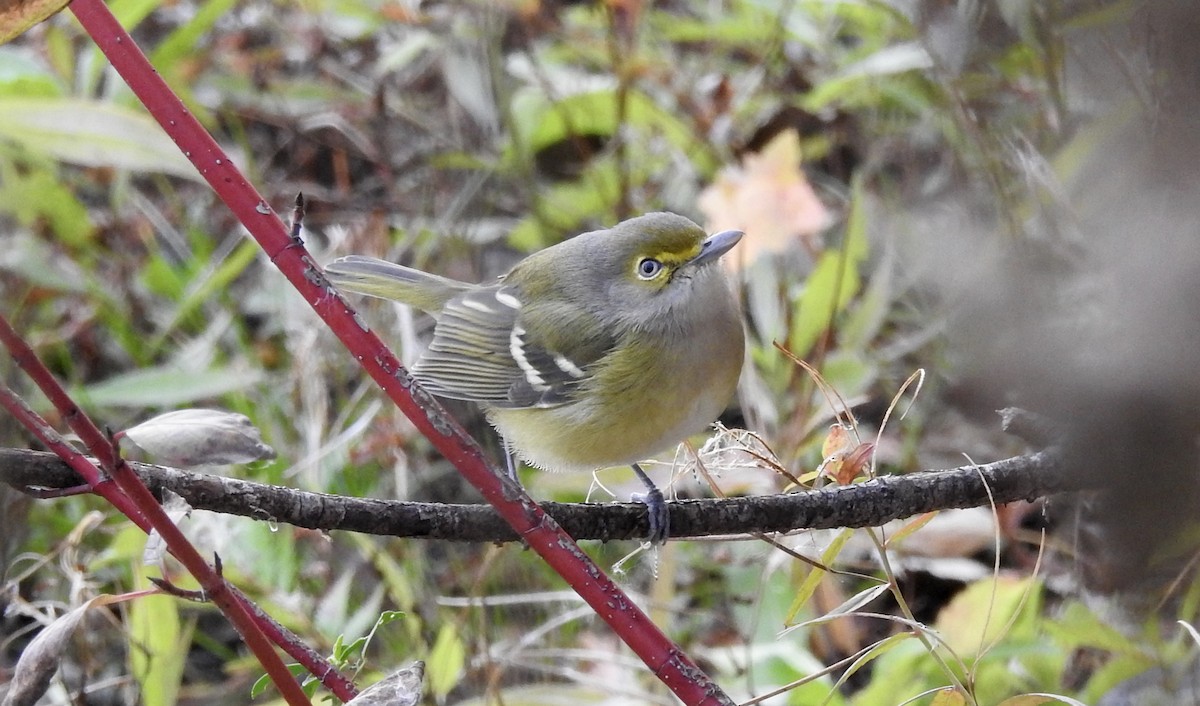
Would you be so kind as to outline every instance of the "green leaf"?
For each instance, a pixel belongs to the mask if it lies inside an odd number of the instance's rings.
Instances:
[[[559,183],[542,193],[539,198],[538,213],[522,220],[509,234],[509,242],[513,247],[527,251],[534,251],[554,244],[559,234],[577,232],[580,224],[591,218],[601,217],[610,214],[619,197],[620,184],[615,163],[611,158],[602,158],[591,162],[578,180]]]
[[[25,53],[15,50],[11,47],[0,46],[0,93],[6,96],[41,97],[51,97],[61,95],[64,90],[56,77],[41,64]]]
[[[913,632],[900,632],[878,641],[865,652],[851,663],[841,674],[836,682],[835,689],[830,690],[830,696],[839,693],[838,690],[848,679],[865,666],[874,660],[879,658],[904,641],[917,639]],[[829,699],[824,702],[828,703]]]
[[[806,281],[793,318],[793,326],[788,340],[789,348],[795,355],[802,357],[809,353],[821,335],[847,307],[861,287],[860,265],[868,253],[866,222],[860,185],[855,184],[842,248],[824,252]]]
[[[878,367],[873,364],[858,350],[841,347],[828,355],[821,366],[821,373],[828,384],[846,398],[852,398],[867,391],[878,378]]]
[[[166,258],[155,252],[149,256],[142,266],[139,275],[142,283],[149,291],[158,296],[171,300],[176,300],[183,296],[187,284],[186,277],[188,273],[177,268]]]
[[[512,118],[517,132],[518,144],[531,154],[556,143],[574,137],[588,135],[612,135],[616,129],[616,115],[615,94],[612,89],[581,94],[552,102],[536,87],[529,87],[519,90],[514,94],[511,105]]]
[[[585,92],[554,100],[549,99],[538,89],[530,87],[518,91],[513,98],[511,112],[516,131],[516,141],[506,155],[509,161],[516,157],[515,148],[518,144],[525,153],[531,154],[551,145],[579,136],[613,136],[618,130],[618,92],[613,88]],[[700,171],[710,171],[716,168],[716,160],[698,141],[687,125],[657,104],[646,94],[630,90],[625,97],[625,125],[645,133],[646,137],[658,136],[686,154]]]
[[[920,42],[913,41],[886,46],[845,68],[841,73],[844,77],[871,77],[888,76],[905,72],[932,68],[933,62],[929,54]]]
[[[0,211],[11,212],[18,222],[28,227],[41,220],[48,222],[58,239],[66,244],[78,247],[87,245],[94,230],[86,209],[79,201],[72,190],[51,170],[28,165],[24,170],[16,168],[9,163],[0,162],[0,180],[5,186],[0,192]],[[62,288],[62,283],[54,288]]]
[[[151,63],[157,67],[178,66],[181,60],[195,51],[204,34],[208,32],[218,20],[232,10],[238,0],[208,0],[202,4],[190,20],[173,31],[160,43],[151,54]],[[154,0],[156,7],[159,0]]]
[[[717,45],[726,51],[745,46],[757,49],[769,44],[778,37],[779,31],[776,14],[765,9],[746,4],[738,12],[706,17],[685,17],[676,13],[658,12],[653,15],[655,29],[663,38],[672,42],[702,42],[706,45]]]
[[[368,557],[372,567],[378,572],[383,583],[386,587],[389,601],[400,608],[400,610],[386,612],[380,616],[381,622],[386,615],[389,622],[403,616],[406,612],[415,610],[419,604],[418,593],[411,575],[412,566],[398,560],[391,554],[385,551],[380,551],[377,545],[368,538],[357,534],[350,534],[351,539],[362,553]]]
[[[312,678],[305,667],[297,663],[291,663],[285,666],[291,675],[298,679],[305,679],[303,686],[304,691],[310,698],[314,695],[316,687],[320,687],[320,682]],[[266,692],[267,688],[273,686],[273,682],[269,674],[264,674],[257,679],[250,689],[250,695],[252,699],[256,698]]]
[[[241,392],[259,383],[264,376],[260,370],[231,367],[192,371],[170,366],[137,370],[112,377],[100,383],[88,386],[78,392],[86,404],[98,407],[172,407],[209,399],[233,392]]]
[[[919,115],[921,110],[930,108],[933,96],[926,91],[930,85],[919,54],[920,49],[907,45],[881,51],[877,55],[844,70],[839,74],[820,82],[798,102],[806,110],[819,113],[832,107],[851,108],[863,107],[878,110],[892,107],[889,102],[901,107],[913,115]]]
[[[155,338],[147,347],[152,351],[157,352],[166,340],[169,334],[184,320],[217,293],[227,291],[232,281],[244,272],[260,253],[258,245],[253,241],[247,239],[238,245],[236,249],[214,270],[205,270],[206,278],[198,282],[190,282],[188,292],[175,310],[169,323],[163,326]],[[152,273],[163,278],[159,283],[170,286],[170,282],[166,272],[159,271]]]
[[[873,663],[870,681],[855,695],[853,702],[856,706],[893,706],[904,702],[904,698],[918,691],[923,691],[934,685],[927,680],[934,663],[926,648],[919,640],[914,639],[892,644],[894,648]],[[943,679],[937,683],[945,683]]]
[[[1121,655],[1110,659],[1092,673],[1085,688],[1078,693],[1085,704],[1095,704],[1105,695],[1111,692],[1119,685],[1144,673],[1160,664],[1157,658],[1146,656]]]
[[[131,31],[135,28],[153,11],[162,5],[161,0],[113,0],[107,4],[110,11],[118,21],[127,31]]]
[[[672,18],[678,21],[664,23],[659,30],[663,38],[673,42],[711,42],[726,46],[748,45],[767,42],[775,31],[768,23],[757,23],[744,18],[714,22],[692,18]]]
[[[48,155],[65,162],[83,166],[158,172],[199,181],[201,176],[154,121],[145,115],[113,104],[77,99],[21,98],[0,98],[0,139],[15,142],[34,152]]]
[[[265,673],[257,679],[250,689],[250,697],[253,699],[261,696],[272,683],[270,677]]]
[[[426,677],[431,695],[440,700],[458,683],[466,662],[466,649],[457,633],[457,628],[452,622],[446,622],[440,630],[426,662]]]
[[[1065,649],[1095,648],[1118,654],[1135,655],[1144,655],[1144,649],[1138,643],[1098,617],[1095,613],[1079,602],[1071,601],[1056,620],[1048,622],[1043,628]]]
[[[193,624],[184,626],[179,614],[177,598],[166,595],[151,595],[132,601],[129,610],[129,634],[132,645],[130,652],[131,672],[141,688],[141,702],[147,706],[171,706],[177,702]],[[138,591],[150,587],[143,574],[146,568],[139,561],[134,563],[133,572]]]
[[[257,522],[243,531],[239,544],[247,548],[249,556],[270,559],[252,562],[254,580],[264,585],[270,585],[280,592],[285,593],[296,591],[296,587],[303,569],[303,552],[297,547],[298,541],[293,534],[281,531],[271,522]]]
[[[842,347],[857,351],[865,351],[884,325],[890,312],[893,298],[893,282],[892,269],[886,265],[881,267],[875,267],[869,283],[861,295],[847,314],[845,321],[839,329],[839,342]]]
[[[797,590],[784,620],[785,624],[791,624],[802,607],[806,604],[828,572],[821,568],[811,567],[808,574]],[[828,567],[834,562],[847,541],[853,536],[855,531],[851,527],[842,530],[822,553],[820,564]]]
[[[80,58],[77,52],[74,32],[67,29],[70,25],[62,25],[52,24],[46,27],[44,39],[45,43],[45,60],[48,65],[60,88],[53,95],[64,95],[70,92],[69,86],[73,85]]]
[[[805,283],[803,292],[799,300],[788,342],[789,348],[795,355],[803,357],[809,353],[821,335],[836,319],[837,313],[842,310],[861,284],[857,268],[839,251],[827,251],[820,258]]]

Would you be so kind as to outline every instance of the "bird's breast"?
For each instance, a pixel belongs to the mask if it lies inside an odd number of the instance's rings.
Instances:
[[[487,412],[491,422],[525,461],[543,470],[587,472],[606,467],[633,463],[660,453],[714,422],[735,393],[744,353],[744,333],[738,316],[709,316],[704,325],[656,334],[644,331],[632,333],[589,371],[592,375],[569,403],[554,407],[537,409],[492,409]]]

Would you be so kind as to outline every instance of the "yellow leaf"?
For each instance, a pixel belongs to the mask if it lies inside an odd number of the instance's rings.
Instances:
[[[1036,593],[1038,584],[1035,578],[1000,577],[982,580],[972,584],[958,594],[940,612],[934,626],[942,635],[948,647],[964,659],[976,657],[1000,637],[1009,626],[1017,612],[1026,604],[1026,600],[1031,591]]]
[[[964,695],[956,688],[948,687],[938,691],[930,703],[930,706],[963,706],[966,702]]]

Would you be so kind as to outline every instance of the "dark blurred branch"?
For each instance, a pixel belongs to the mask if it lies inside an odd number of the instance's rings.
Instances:
[[[723,499],[684,500],[669,503],[672,539],[843,527],[866,527],[935,510],[989,505],[989,491],[997,504],[1090,488],[1088,477],[1068,477],[1054,452],[1047,451],[976,466],[885,477],[861,484],[796,493]],[[491,507],[484,505],[456,505],[335,496],[134,462],[134,470],[156,494],[167,488],[183,497],[195,508],[285,523],[305,528],[456,541],[481,542],[514,542],[518,537]],[[635,503],[574,504],[543,503],[542,507],[576,539],[640,539],[647,534],[645,506]],[[68,487],[80,484],[80,479],[52,454],[14,449],[0,449],[0,481],[16,486]]]

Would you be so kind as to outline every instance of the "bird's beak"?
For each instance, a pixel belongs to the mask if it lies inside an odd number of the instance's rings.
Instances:
[[[700,253],[686,264],[690,267],[698,267],[710,262],[714,262],[736,245],[744,235],[743,231],[733,230],[727,230],[712,235],[703,242]]]

